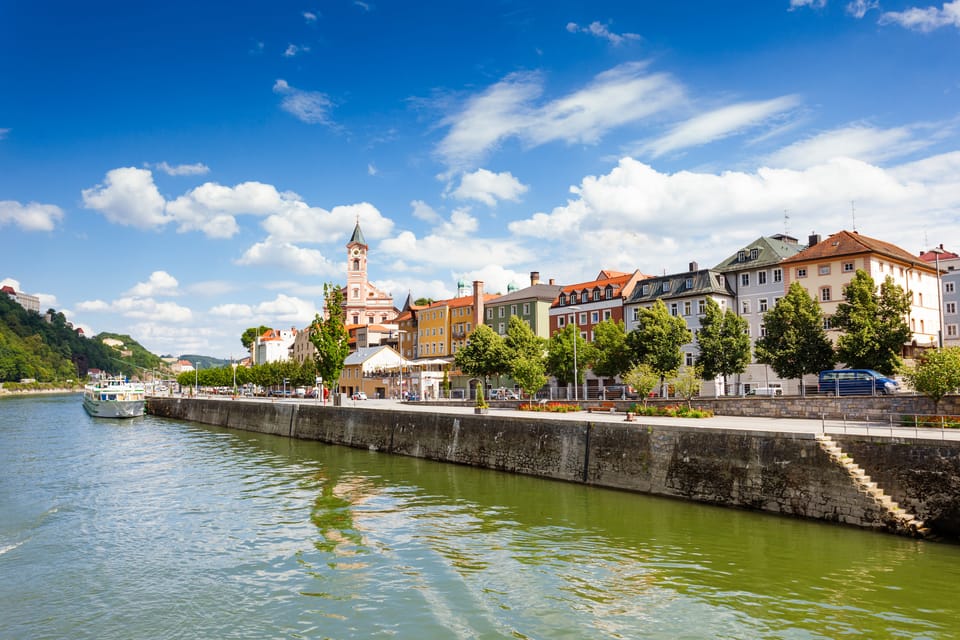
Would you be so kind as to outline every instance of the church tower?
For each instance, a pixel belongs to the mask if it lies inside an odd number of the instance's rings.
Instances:
[[[380,290],[368,281],[368,255],[369,249],[360,227],[358,218],[352,236],[346,245],[347,253],[347,282],[344,291],[344,301],[345,321],[346,325],[369,324],[382,324],[390,322],[397,316],[398,312],[393,305],[392,296]]]

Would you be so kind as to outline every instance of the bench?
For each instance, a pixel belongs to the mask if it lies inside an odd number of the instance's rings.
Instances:
[[[588,407],[588,413],[599,412],[609,412],[611,413],[616,411],[616,404],[613,402],[605,402],[600,402],[599,406],[594,406]]]

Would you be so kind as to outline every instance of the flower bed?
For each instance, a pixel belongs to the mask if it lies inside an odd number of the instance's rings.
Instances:
[[[706,418],[713,417],[713,411],[705,409],[697,409],[689,407],[686,405],[670,405],[666,406],[650,405],[646,406],[634,403],[630,408],[629,412],[637,415],[652,416],[682,417],[691,418]]]
[[[545,412],[565,413],[583,410],[579,405],[559,402],[549,402],[544,404],[536,404],[528,403],[519,405],[519,409],[522,411]]]

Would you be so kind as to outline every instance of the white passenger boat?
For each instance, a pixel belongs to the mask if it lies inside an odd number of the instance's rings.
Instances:
[[[83,406],[91,416],[107,418],[125,418],[141,416],[145,414],[145,389],[143,384],[129,382],[121,377],[108,377],[85,387],[83,399]]]

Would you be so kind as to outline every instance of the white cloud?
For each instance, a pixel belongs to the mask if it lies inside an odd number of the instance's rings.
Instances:
[[[85,301],[76,304],[79,311],[102,313],[118,313],[127,318],[145,319],[160,323],[166,322],[177,323],[189,322],[193,317],[190,309],[171,302],[158,302],[152,298],[148,297],[129,296],[119,298],[109,303],[101,300]]]
[[[11,130],[10,128],[0,128],[0,140],[1,140],[5,139],[8,134]]]
[[[642,119],[676,106],[684,100],[683,88],[667,74],[648,74],[644,63],[626,63],[598,75],[583,89],[541,105],[534,104],[543,92],[541,75],[534,73],[514,73],[467,100],[460,111],[443,119],[450,129],[437,148],[438,153],[448,165],[458,166],[469,165],[507,139],[516,138],[528,146],[536,146],[555,141],[594,144],[613,128]]]
[[[184,232],[198,230],[213,238],[229,238],[236,234],[239,229],[235,216],[244,214],[262,216],[306,206],[296,194],[289,192],[281,193],[272,185],[256,182],[246,182],[230,187],[214,183],[205,183],[168,203],[167,211],[178,224],[178,232]]]
[[[294,57],[301,53],[306,53],[310,51],[310,47],[303,45],[297,45],[290,43],[284,52],[284,57]]]
[[[265,317],[270,319],[272,323],[281,322],[292,323],[293,326],[300,327],[313,320],[317,312],[316,306],[311,302],[295,297],[282,294],[278,294],[274,300],[259,303],[254,309],[254,314],[258,317]]]
[[[636,33],[626,33],[618,34],[610,31],[607,26],[594,20],[590,25],[581,27],[577,23],[571,22],[567,24],[566,28],[568,32],[575,33],[586,33],[607,40],[614,45],[619,45],[628,40],[638,40],[642,38]]]
[[[734,104],[697,116],[676,126],[667,134],[645,145],[642,149],[655,157],[677,150],[707,143],[735,134],[764,122],[775,116],[795,107],[799,101],[796,96],[785,96],[769,100]]]
[[[152,173],[148,170],[131,167],[113,169],[108,172],[103,185],[99,185],[82,191],[82,197],[86,208],[98,211],[109,221],[117,224],[145,229],[157,228],[166,224],[171,219],[164,213],[165,201],[153,181]]]
[[[369,3],[358,0],[354,0],[354,5],[359,7],[365,11],[365,12],[369,12],[371,10],[371,6]]]
[[[368,175],[372,176],[376,176],[378,173],[377,167],[372,163],[368,163],[367,169]]]
[[[412,208],[412,214],[415,218],[432,223],[437,223],[442,220],[441,216],[428,204],[421,200],[415,200],[410,203]]]
[[[392,232],[394,222],[382,215],[378,209],[370,203],[364,202],[348,205],[339,205],[329,211],[318,207],[309,207],[302,202],[290,200],[280,211],[266,218],[263,223],[264,229],[268,231],[271,240],[277,242],[294,241],[298,242],[323,243],[334,242],[347,236],[353,229],[355,222],[359,219],[365,239],[376,239],[385,237]]]
[[[97,299],[98,300],[86,301],[82,301],[76,305],[79,311],[96,312],[105,312],[110,310],[110,305],[104,301]]]
[[[933,228],[950,229],[960,223],[956,212],[960,207],[960,184],[954,179],[960,169],[960,151],[888,169],[850,158],[839,158],[801,170],[760,167],[753,173],[731,171],[718,174],[683,171],[667,175],[631,158],[624,158],[607,175],[588,177],[571,190],[574,196],[567,204],[509,225],[511,232],[542,243],[544,252],[538,258],[562,268],[582,254],[595,269],[620,255],[633,257],[626,265],[646,272],[681,271],[691,259],[710,267],[731,252],[731,245],[782,230],[782,212],[789,209],[791,221],[805,230],[821,229],[825,234],[849,226],[850,201],[856,201],[858,230],[874,238],[903,238],[905,213]],[[731,242],[733,232],[745,237]]]
[[[310,11],[306,11],[302,13],[302,14],[307,23],[317,22],[318,16],[316,13]]]
[[[862,19],[868,11],[880,9],[878,0],[853,0],[846,5],[846,13],[858,19]]]
[[[305,274],[321,277],[342,275],[343,271],[341,265],[333,264],[324,257],[322,253],[316,250],[299,247],[289,242],[281,242],[268,238],[267,240],[254,244],[235,263],[246,266],[261,265],[277,266],[296,273]]]
[[[273,92],[284,96],[281,102],[281,108],[305,123],[333,126],[333,122],[329,113],[332,107],[332,103],[326,95],[320,92],[303,91],[290,86],[285,80],[278,79],[273,86]]]
[[[219,281],[203,281],[192,284],[186,287],[186,292],[206,297],[211,297],[231,293],[241,289],[241,285],[237,282]]]
[[[244,319],[253,317],[253,310],[251,306],[246,304],[224,304],[213,307],[209,310],[210,315],[227,318],[236,319]]]
[[[52,231],[65,214],[58,206],[33,202],[22,204],[16,201],[0,201],[0,228],[6,224],[13,224],[26,231]]]
[[[903,127],[888,129],[879,129],[863,125],[851,125],[846,127],[822,133],[790,145],[770,155],[766,160],[769,165],[793,168],[803,168],[822,164],[834,158],[841,157],[855,158],[867,162],[877,162],[909,154],[927,146],[927,142],[914,138],[911,128]]]
[[[178,295],[178,281],[171,275],[165,271],[154,271],[150,276],[148,282],[142,282],[137,284],[127,292],[127,295],[138,297],[167,296],[173,296]]]
[[[816,9],[820,9],[826,6],[826,0],[790,0],[788,11],[792,11],[804,7],[810,7]]]
[[[881,15],[880,24],[898,24],[906,28],[926,33],[947,26],[960,27],[960,0],[954,0],[944,3],[940,9],[934,7],[919,8],[913,7],[901,12],[886,12]]]
[[[528,190],[528,186],[521,183],[509,172],[494,173],[486,169],[481,168],[474,172],[462,175],[460,186],[451,193],[455,198],[477,200],[491,207],[496,205],[497,200],[519,201],[520,197]]]
[[[184,164],[173,166],[164,161],[153,165],[153,167],[169,175],[174,176],[205,175],[211,170],[204,163]]]
[[[16,291],[21,291],[20,285],[20,281],[10,278],[5,278],[0,281],[0,287],[6,286],[10,286]]]

